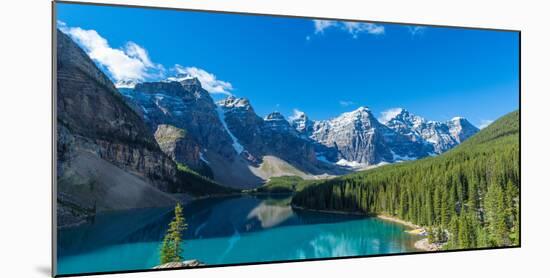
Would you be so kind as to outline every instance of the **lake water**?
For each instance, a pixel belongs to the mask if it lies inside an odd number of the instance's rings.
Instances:
[[[375,218],[294,210],[288,205],[289,197],[238,196],[240,197],[212,198],[195,201],[184,207],[184,215],[189,226],[184,236],[183,259],[197,259],[209,265],[319,258],[397,253],[416,251],[413,246],[418,237],[405,233],[407,227]],[[159,264],[159,247],[168,224],[173,216],[172,208],[153,208],[103,214],[96,216],[93,224],[62,230],[58,234],[58,274],[149,269]]]

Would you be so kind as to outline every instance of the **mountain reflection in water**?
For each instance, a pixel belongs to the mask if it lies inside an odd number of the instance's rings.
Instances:
[[[394,253],[415,251],[413,244],[417,237],[404,233],[404,226],[374,218],[351,215],[335,214],[296,210],[289,207],[290,196],[273,197],[244,195],[231,197],[201,199],[184,206],[184,215],[188,224],[184,237],[183,255],[185,259],[197,259],[209,265],[259,262]],[[60,274],[142,269],[151,268],[159,263],[159,248],[167,227],[173,216],[172,208],[151,208],[101,214],[96,217],[94,224],[58,231],[58,269]]]

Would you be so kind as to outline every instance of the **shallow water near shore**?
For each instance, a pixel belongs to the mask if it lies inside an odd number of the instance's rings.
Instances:
[[[185,206],[184,215],[189,226],[184,236],[183,255],[185,259],[196,259],[208,265],[231,264],[306,259],[400,253],[417,251],[413,243],[421,237],[405,233],[406,226],[372,217],[294,210],[289,205],[289,196],[239,196],[197,200]],[[171,208],[152,208],[100,214],[96,217],[93,223],[75,228],[58,231],[58,274],[62,274],[149,269],[159,264],[159,250],[161,241],[168,224],[173,216]]]

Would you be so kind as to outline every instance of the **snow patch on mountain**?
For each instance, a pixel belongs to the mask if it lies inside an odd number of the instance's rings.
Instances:
[[[366,164],[361,163],[354,161],[349,161],[345,159],[341,159],[336,162],[337,165],[342,166],[354,168],[359,168],[367,166]]]
[[[200,160],[201,160],[207,164],[211,164],[210,163],[204,156],[203,152],[199,152],[199,156]]]
[[[239,143],[237,139],[229,129],[225,120],[225,113],[222,107],[218,106],[217,106],[216,110],[221,123],[232,140],[232,145],[235,150],[239,155],[244,151],[244,147]]]
[[[403,109],[401,108],[392,108],[381,113],[381,116],[379,117],[379,121],[384,124],[385,124],[396,117],[403,112]]]

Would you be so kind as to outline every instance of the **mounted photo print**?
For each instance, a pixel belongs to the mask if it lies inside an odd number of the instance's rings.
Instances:
[[[54,108],[53,275],[64,276],[271,263],[516,247],[520,247],[520,31],[211,11],[66,2],[53,2],[53,104]]]

